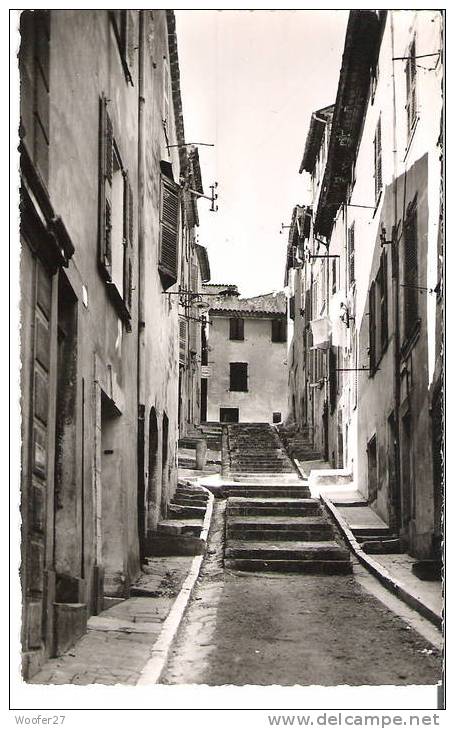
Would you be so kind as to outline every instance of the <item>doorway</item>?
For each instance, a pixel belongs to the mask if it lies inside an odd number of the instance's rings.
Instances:
[[[148,483],[147,506],[147,531],[149,532],[154,530],[158,521],[159,513],[160,495],[159,491],[160,485],[160,480],[158,466],[158,422],[155,408],[152,406],[149,416],[149,439],[148,462]]]
[[[169,421],[165,412],[163,415],[162,440],[162,453],[161,486],[161,515],[166,516],[168,488],[168,471],[169,463],[168,465],[169,449]]]

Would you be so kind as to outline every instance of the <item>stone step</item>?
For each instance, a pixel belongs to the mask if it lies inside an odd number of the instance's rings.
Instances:
[[[293,540],[300,541],[311,541],[322,542],[334,539],[334,528],[330,523],[321,518],[303,517],[264,517],[260,519],[256,517],[237,517],[228,517],[227,526],[227,535],[229,540],[236,539],[257,541],[262,540],[268,541],[272,540],[289,541]]]
[[[317,516],[322,513],[320,503],[312,499],[291,499],[278,497],[267,499],[255,499],[244,497],[229,497],[227,504],[227,515],[250,516]]]
[[[170,518],[193,518],[204,517],[206,511],[205,507],[193,506],[182,506],[175,504],[171,503],[168,508],[168,512],[167,516]]]
[[[302,499],[311,497],[310,490],[306,487],[285,487],[281,486],[270,488],[238,487],[234,486],[225,490],[225,493],[229,496],[241,496],[253,498],[272,497],[285,497]]]
[[[157,526],[157,533],[160,534],[172,535],[187,534],[195,536],[199,536],[203,526],[203,519],[166,519],[159,522]]]
[[[343,575],[352,573],[352,563],[347,561],[333,560],[295,560],[275,559],[271,560],[240,558],[229,558],[224,561],[225,568],[243,571],[256,572],[272,572],[293,573],[312,574]]]
[[[311,542],[297,541],[283,541],[278,544],[267,541],[245,541],[238,539],[230,539],[225,549],[225,558],[259,559],[304,560],[333,561],[338,560],[349,561],[350,557],[349,550],[334,541]]]
[[[189,506],[200,507],[205,508],[206,504],[206,500],[198,498],[190,497],[174,496],[171,501],[172,504],[184,506]]]

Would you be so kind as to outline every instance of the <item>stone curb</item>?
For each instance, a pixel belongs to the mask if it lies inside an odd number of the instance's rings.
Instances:
[[[204,554],[194,556],[189,572],[171,609],[163,625],[157,640],[154,644],[148,661],[142,670],[136,685],[149,685],[158,683],[165,667],[170,650],[175,638],[186,608],[188,604],[202,565]],[[209,494],[203,525],[200,537],[201,541],[206,543],[211,522],[214,499],[213,494],[204,487],[200,487]]]
[[[442,619],[440,615],[408,591],[399,580],[393,577],[386,568],[364,552],[359,545],[349,526],[336,507],[326,496],[320,493],[320,499],[330,512],[335,521],[343,533],[344,538],[349,547],[358,559],[388,590],[396,595],[407,604],[432,623],[440,630],[442,629]]]

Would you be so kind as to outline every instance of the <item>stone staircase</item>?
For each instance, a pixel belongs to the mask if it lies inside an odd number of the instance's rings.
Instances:
[[[249,423],[247,424],[228,424],[227,429],[227,434],[229,457],[229,473],[234,474],[276,474],[295,473],[294,467],[287,455],[274,428],[267,423]]]
[[[226,521],[225,567],[238,570],[337,574],[346,574],[352,571],[349,552],[343,545],[325,511],[318,500],[311,498],[307,480],[300,479],[281,445],[276,431],[269,424],[253,424],[229,425],[228,438],[232,479],[222,492],[227,494]]]
[[[282,425],[278,425],[277,429],[280,438],[290,458],[294,458],[300,461],[316,461],[322,458],[321,454],[312,446],[311,439],[308,429],[300,431],[294,428],[290,428]]]
[[[184,555],[201,553],[204,545],[201,543],[200,536],[203,526],[209,495],[207,491],[202,487],[183,482],[179,482],[175,493],[168,507],[166,518],[159,522],[155,531],[147,538],[147,552],[149,556],[162,555]]]

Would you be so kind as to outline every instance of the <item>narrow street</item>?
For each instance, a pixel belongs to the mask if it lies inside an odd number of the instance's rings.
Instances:
[[[161,682],[166,684],[251,685],[364,685],[437,684],[441,672],[439,651],[403,620],[361,587],[355,575],[328,575],[259,573],[253,574],[223,569],[223,553],[225,514],[225,502],[218,501],[215,508],[207,555],[198,584],[182,624]]]

